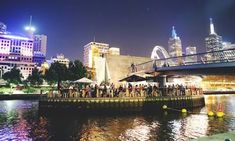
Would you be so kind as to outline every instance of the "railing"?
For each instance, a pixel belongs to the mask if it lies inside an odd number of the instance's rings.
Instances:
[[[175,57],[166,58],[154,60],[135,65],[131,67],[129,67],[129,73],[141,72],[141,71],[145,72],[149,71],[153,71],[157,69],[157,68],[168,67],[179,66],[186,65],[205,64],[218,63],[227,62],[231,62],[235,61],[235,49],[227,49],[225,50],[221,50],[209,52],[200,53],[196,54],[186,55]]]
[[[89,91],[89,92],[84,90],[78,91],[71,90],[67,91],[51,91],[47,94],[47,98],[45,97],[43,97],[44,99],[53,98],[63,98],[61,99],[68,98],[114,98],[130,98],[147,97],[166,96],[184,96],[201,95],[203,94],[203,90],[201,88],[197,88],[193,87],[187,88],[184,87],[180,88],[174,87],[176,88],[163,87],[159,87],[157,88],[152,88],[151,90],[148,88],[131,88],[133,89],[126,88],[120,91],[108,90],[110,91],[105,92],[104,93],[102,89],[98,89],[95,91]]]

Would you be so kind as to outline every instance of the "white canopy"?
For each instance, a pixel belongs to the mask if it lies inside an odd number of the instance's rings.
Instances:
[[[93,81],[85,77],[82,78],[78,80],[74,81],[74,83],[93,83]]]
[[[0,79],[0,85],[6,85],[7,83],[8,82],[3,79]]]

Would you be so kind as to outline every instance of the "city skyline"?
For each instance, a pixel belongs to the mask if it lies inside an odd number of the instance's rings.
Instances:
[[[223,41],[235,42],[235,30],[233,27],[234,18],[230,18],[234,12],[235,2],[230,0],[222,3],[217,0],[199,1],[193,3],[185,0],[175,2],[169,1],[137,1],[133,2],[119,1],[112,1],[114,2],[105,1],[104,4],[94,1],[68,1],[58,2],[36,1],[32,2],[27,0],[24,0],[17,5],[11,5],[12,1],[5,0],[0,11],[1,22],[5,23],[8,27],[8,31],[15,33],[25,33],[23,26],[28,24],[29,15],[33,15],[33,19],[32,23],[37,29],[36,34],[44,34],[48,35],[48,46],[47,59],[58,53],[62,53],[67,57],[73,60],[78,58],[83,61],[83,46],[95,39],[98,42],[103,42],[120,48],[121,54],[125,54],[150,57],[152,49],[156,44],[168,48],[167,42],[171,34],[171,27],[175,26],[178,35],[182,41],[183,52],[185,52],[185,47],[190,46],[196,46],[199,52],[205,51],[205,45],[204,41],[205,37],[209,35],[209,17],[213,18],[216,32],[223,37]]]

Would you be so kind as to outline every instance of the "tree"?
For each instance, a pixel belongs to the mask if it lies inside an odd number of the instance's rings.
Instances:
[[[19,69],[15,68],[17,67],[15,65],[11,70],[3,74],[3,76],[2,76],[4,80],[7,80],[8,82],[16,84],[21,83],[22,74],[21,74]]]
[[[27,81],[31,83],[33,85],[41,85],[43,82],[42,76],[40,71],[35,67],[32,71],[32,74],[28,76]]]
[[[75,60],[73,63],[72,60],[69,64],[68,73],[69,71],[68,80],[76,80],[86,76],[87,72],[86,68],[84,67],[86,66],[83,66],[82,62],[78,61],[80,60]]]
[[[45,78],[50,84],[55,83],[61,81],[67,80],[71,80],[73,81],[81,78],[86,76],[87,72],[86,68],[83,65],[81,61],[77,60],[73,61],[75,62],[71,61],[69,64],[69,66],[68,68],[63,64],[56,62],[51,64],[50,68],[45,73]]]
[[[45,73],[45,78],[49,83],[53,83],[63,80],[67,80],[68,76],[68,70],[66,66],[65,65],[58,62],[54,62],[56,63],[52,63],[49,69],[49,71],[48,69]]]

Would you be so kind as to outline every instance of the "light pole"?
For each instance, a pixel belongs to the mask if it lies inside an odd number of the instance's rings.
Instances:
[[[0,79],[2,79],[3,71],[1,67],[0,70]]]

